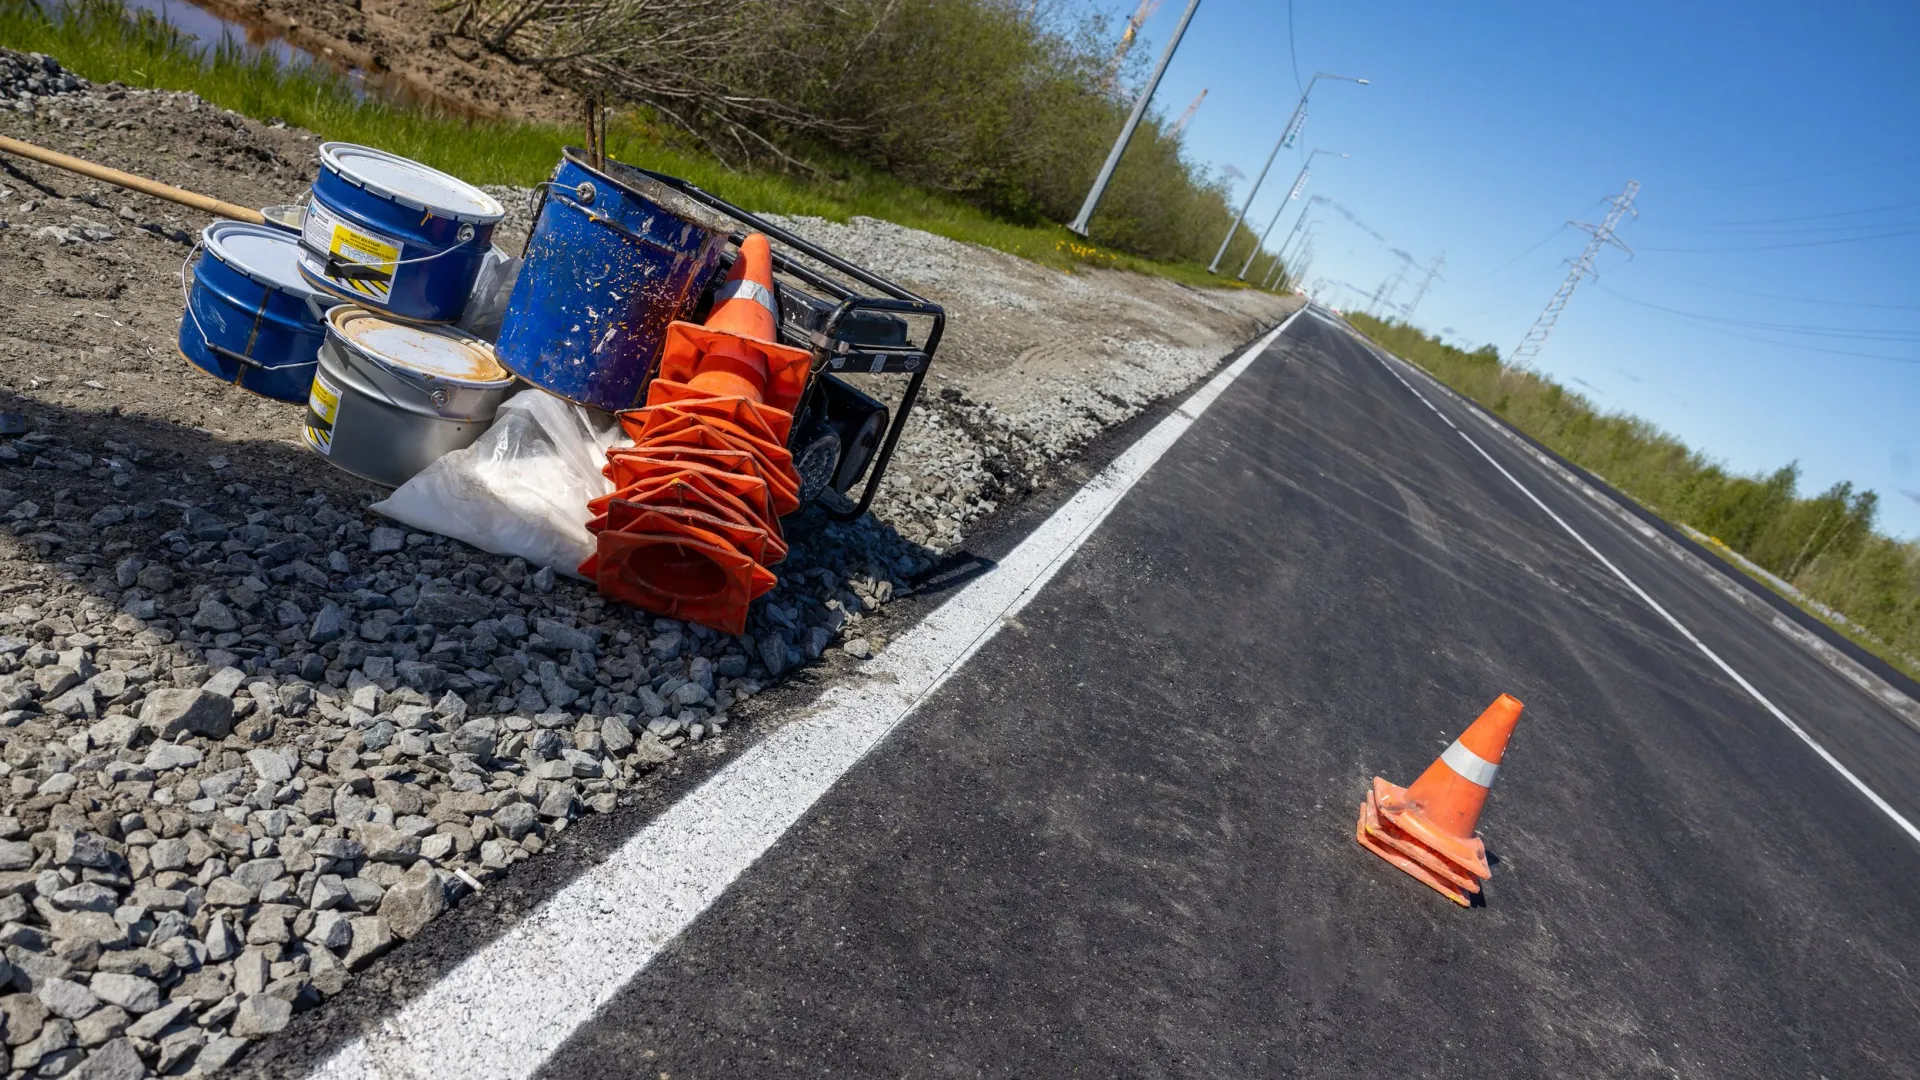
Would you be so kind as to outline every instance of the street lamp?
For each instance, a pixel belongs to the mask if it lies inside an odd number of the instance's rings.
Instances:
[[[1313,158],[1321,154],[1331,152],[1321,149],[1316,149],[1308,154],[1292,188],[1287,197],[1276,211],[1237,276],[1237,280],[1244,280],[1259,252],[1263,249],[1269,235],[1289,203],[1299,198],[1309,175],[1309,169]],[[1350,158],[1349,154],[1341,153],[1336,156],[1343,159]],[[1303,207],[1302,216],[1306,212]]]
[[[1207,269],[1209,273],[1217,273],[1219,264],[1232,240],[1280,149],[1292,145],[1304,123],[1307,103],[1315,84],[1322,79],[1356,82],[1361,85],[1369,85],[1371,80],[1325,73],[1316,73],[1304,89],[1294,112],[1280,139],[1276,143],[1228,231],[1219,250]]]

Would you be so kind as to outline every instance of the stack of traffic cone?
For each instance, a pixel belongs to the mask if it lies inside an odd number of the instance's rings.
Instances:
[[[1361,808],[1356,837],[1362,845],[1464,907],[1491,873],[1483,843],[1474,831],[1508,741],[1521,714],[1523,703],[1504,693],[1409,787],[1402,789],[1376,776]]]
[[[705,326],[679,321],[670,324],[658,374],[650,385],[646,407],[621,414],[620,422],[635,444],[610,450],[604,471],[616,490],[589,503],[597,552],[578,568],[607,596],[734,634],[743,633],[749,603],[776,584],[769,567],[787,554],[777,519],[799,508],[799,478],[785,444],[812,365],[809,352],[776,343],[778,316],[772,285],[771,249],[766,236],[756,233],[746,236]]]

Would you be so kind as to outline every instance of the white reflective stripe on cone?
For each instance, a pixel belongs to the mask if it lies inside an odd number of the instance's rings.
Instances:
[[[1499,769],[1497,764],[1486,760],[1456,740],[1441,756],[1441,760],[1463,778],[1481,787],[1490,787]]]
[[[778,319],[779,313],[774,293],[765,286],[753,280],[743,278],[725,284],[715,293],[715,305],[732,299],[741,298],[753,299],[764,307]]]

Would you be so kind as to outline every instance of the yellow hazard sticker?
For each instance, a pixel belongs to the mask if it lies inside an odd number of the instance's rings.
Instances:
[[[341,219],[318,201],[308,207],[304,228],[305,249],[301,256],[317,274],[349,293],[384,303],[390,298],[393,277],[402,251],[401,240],[359,228]],[[318,254],[321,250],[328,254],[324,262]]]
[[[306,441],[312,448],[323,455],[330,456],[333,429],[338,410],[340,395],[339,389],[328,381],[322,372],[316,371],[314,382],[311,388],[305,430]]]

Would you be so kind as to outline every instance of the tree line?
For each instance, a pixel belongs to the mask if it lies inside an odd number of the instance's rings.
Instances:
[[[1073,216],[1126,117],[1153,48],[1136,48],[1116,67],[1115,33],[1103,17],[1049,0],[465,0],[457,31],[580,90],[606,93],[637,106],[729,162],[826,173],[851,165],[880,169],[928,189],[957,196],[1017,224],[1063,223]],[[1141,125],[1092,224],[1093,241],[1160,262],[1206,262],[1232,221],[1224,179],[1184,160],[1163,115],[1153,114]],[[1236,268],[1256,241],[1243,224],[1228,255]]]

